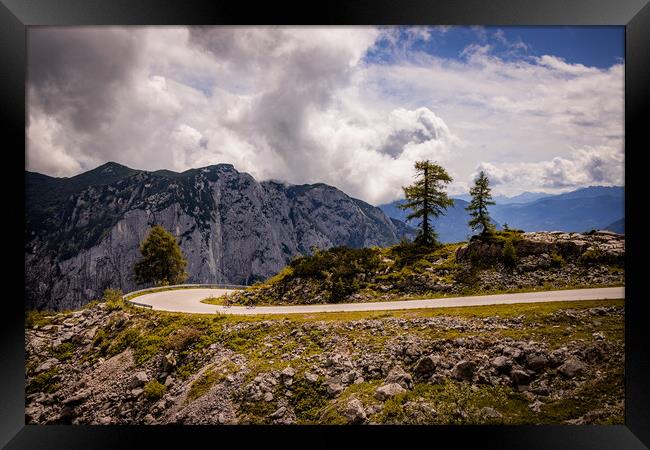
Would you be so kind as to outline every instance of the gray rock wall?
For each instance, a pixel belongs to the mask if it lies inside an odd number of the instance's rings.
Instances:
[[[272,182],[258,182],[247,174],[237,172],[231,165],[219,165],[174,175],[138,172],[103,186],[100,181],[73,192],[60,204],[45,211],[30,211],[30,196],[27,203],[28,216],[39,220],[28,220],[26,250],[26,295],[28,308],[64,309],[75,308],[100,296],[106,287],[118,288],[125,292],[136,289],[132,274],[134,264],[140,257],[138,246],[153,225],[160,224],[175,235],[187,260],[188,283],[221,283],[248,284],[275,274],[295,256],[308,253],[313,245],[322,248],[340,245],[358,247],[395,244],[406,233],[378,209],[348,196],[336,188],[322,184],[295,186]],[[69,185],[74,179],[60,179]],[[56,179],[50,179],[57,190]]]

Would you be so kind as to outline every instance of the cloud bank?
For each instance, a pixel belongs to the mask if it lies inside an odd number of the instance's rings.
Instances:
[[[604,69],[572,64],[552,55],[528,56],[525,42],[508,43],[503,34],[483,36],[452,59],[419,50],[418,43],[431,43],[445,34],[448,28],[302,27],[79,27],[30,29],[28,39],[28,124],[27,169],[55,176],[71,176],[111,160],[136,168],[181,170],[226,162],[261,179],[276,179],[294,183],[326,182],[375,205],[401,197],[401,186],[412,182],[414,160],[429,158],[444,164],[454,178],[451,193],[464,192],[478,170],[486,170],[499,193],[515,193],[524,190],[558,190],[592,184],[622,184],[623,176],[623,64]],[[489,39],[508,49],[508,57],[494,52]],[[385,60],[367,58],[370,53],[385,56]]]

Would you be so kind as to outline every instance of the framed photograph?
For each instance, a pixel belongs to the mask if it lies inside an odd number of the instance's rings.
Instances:
[[[189,438],[206,440],[293,439],[339,442],[352,434],[379,443],[389,437],[492,448],[648,448],[650,416],[642,270],[642,132],[650,103],[648,50],[650,11],[647,1],[551,2],[334,2],[315,10],[277,5],[256,8],[225,2],[60,2],[3,0],[1,8],[3,128],[15,143],[7,144],[5,188],[10,230],[6,236],[21,264],[7,262],[6,295],[2,347],[1,443],[7,448],[104,448],[187,445]]]

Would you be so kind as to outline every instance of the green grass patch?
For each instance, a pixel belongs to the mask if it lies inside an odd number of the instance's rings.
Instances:
[[[166,385],[165,385],[154,379],[145,384],[144,389],[144,394],[147,399],[152,400],[156,400],[162,398],[165,393],[167,389]]]
[[[42,372],[32,378],[26,387],[26,394],[29,395],[40,392],[47,393],[53,393],[59,389],[59,385],[57,382],[59,379],[59,368],[55,367]]]
[[[321,383],[312,383],[301,377],[296,381],[292,387],[292,395],[289,399],[294,409],[299,424],[315,424],[319,423],[319,418],[329,401],[327,390]]]
[[[63,343],[56,348],[52,352],[53,356],[62,362],[66,361],[72,358],[73,355],[76,348],[75,345],[70,342],[66,342],[68,343]]]
[[[222,361],[220,364],[209,367],[194,381],[190,387],[187,397],[188,401],[193,401],[204,395],[216,384],[221,382],[226,379],[227,376],[237,371],[239,367],[230,361]]]
[[[25,313],[25,328],[29,329],[37,327],[41,327],[52,324],[54,317],[56,313],[51,312],[47,311],[27,310]]]

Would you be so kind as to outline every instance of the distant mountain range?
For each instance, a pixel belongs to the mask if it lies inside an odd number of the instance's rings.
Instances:
[[[542,193],[526,192],[513,197],[495,196],[496,205],[490,207],[489,211],[498,228],[506,224],[511,228],[516,228],[528,231],[571,231],[582,232],[594,229],[604,229],[624,233],[624,187],[591,186],[570,192],[556,195]],[[446,214],[434,220],[433,224],[442,242],[454,242],[466,240],[467,236],[472,234],[467,225],[469,217],[465,209],[469,195],[454,196],[455,206],[448,209]],[[418,224],[406,222],[406,212],[397,207],[400,200],[379,206],[389,217],[404,221],[413,227]]]
[[[114,163],[108,163],[72,178],[56,178],[32,172],[25,172],[26,190],[25,265],[27,307],[53,309],[74,308],[100,296],[106,287],[118,288],[126,292],[136,288],[132,275],[134,262],[140,258],[138,247],[153,224],[162,225],[177,237],[188,264],[189,283],[217,283],[248,284],[275,274],[296,256],[310,253],[312,246],[323,248],[342,245],[353,247],[386,246],[397,243],[403,237],[412,238],[415,231],[397,220],[389,218],[379,209],[326,184],[293,185],[268,181],[258,182],[248,174],[239,172],[231,164],[221,164],[179,173],[165,170],[151,172],[133,169]]]

